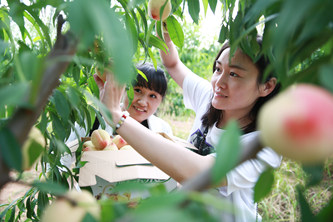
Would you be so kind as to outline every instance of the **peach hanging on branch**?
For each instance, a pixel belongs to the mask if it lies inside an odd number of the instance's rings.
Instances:
[[[314,164],[322,162],[333,154],[333,95],[329,92],[317,86],[306,84],[297,84],[287,89],[271,101],[264,105],[259,115],[258,123],[258,127],[261,132],[261,139],[263,144],[270,147],[280,154],[284,156],[306,164]]]
[[[170,0],[149,0],[148,5],[148,13],[151,18],[155,20],[161,20],[163,21],[167,19],[170,14],[172,7]],[[163,10],[163,14],[162,11],[161,10]],[[161,16],[162,18],[162,19],[160,18]],[[159,15],[161,15],[162,13],[162,16]]]

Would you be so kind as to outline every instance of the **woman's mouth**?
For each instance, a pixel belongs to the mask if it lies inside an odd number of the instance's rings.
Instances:
[[[227,98],[229,97],[221,93],[217,92],[215,92],[214,97],[223,98]]]
[[[145,112],[147,111],[143,108],[137,107],[134,106],[133,108],[138,111],[141,112]]]

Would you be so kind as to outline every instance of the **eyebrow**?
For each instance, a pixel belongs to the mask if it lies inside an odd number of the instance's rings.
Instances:
[[[229,67],[238,69],[246,71],[246,69],[240,65],[234,64],[230,64]],[[222,65],[220,61],[216,60],[216,64],[217,63],[220,65]]]

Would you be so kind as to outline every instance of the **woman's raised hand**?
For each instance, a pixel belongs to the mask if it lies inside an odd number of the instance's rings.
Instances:
[[[112,114],[114,123],[118,122],[118,116],[120,119],[121,113],[121,106],[120,106],[122,99],[123,94],[124,96],[125,85],[122,85],[117,82],[113,74],[111,73],[107,73],[106,76],[106,80],[105,82],[96,74],[93,75],[95,81],[98,86],[100,93],[100,101],[104,103],[111,113]]]

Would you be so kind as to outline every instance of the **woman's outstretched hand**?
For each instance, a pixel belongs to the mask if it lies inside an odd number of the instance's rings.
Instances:
[[[106,80],[105,82],[96,74],[93,75],[95,81],[98,86],[100,94],[100,101],[104,103],[111,113],[113,118],[112,118],[114,123],[118,122],[120,118],[121,114],[121,106],[120,106],[122,99],[123,94],[124,96],[125,85],[122,85],[117,82],[113,74],[111,73],[107,73],[106,76]]]

